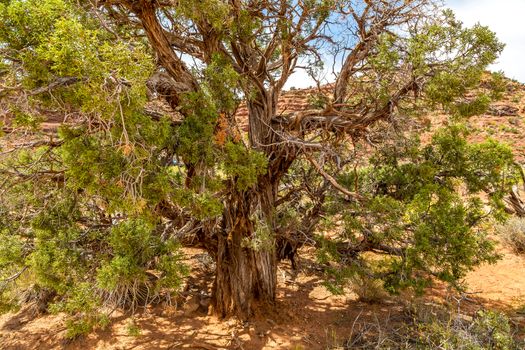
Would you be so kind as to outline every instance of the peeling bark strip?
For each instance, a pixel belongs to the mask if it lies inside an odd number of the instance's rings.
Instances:
[[[277,282],[276,277],[277,260],[274,250],[262,248],[258,250],[251,249],[248,244],[254,233],[254,225],[249,218],[249,209],[246,204],[250,205],[252,201],[240,194],[230,198],[232,204],[225,209],[224,218],[224,231],[218,235],[217,258],[217,267],[213,290],[213,304],[214,310],[219,316],[224,317],[231,315],[237,315],[243,318],[251,317],[255,304],[272,304],[275,300]]]
[[[237,315],[244,319],[252,316],[255,304],[270,304],[275,301],[276,287],[276,261],[274,253],[270,251],[256,251],[242,246],[242,238],[246,236],[246,232],[231,233],[231,237],[219,237],[217,268],[213,291],[215,312],[222,317]]]

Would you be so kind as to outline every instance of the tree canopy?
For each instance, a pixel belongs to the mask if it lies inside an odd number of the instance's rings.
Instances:
[[[464,120],[485,110],[502,90],[502,75],[485,73],[503,48],[493,32],[480,24],[468,29],[449,12],[430,0],[267,0],[133,0],[74,1],[64,0],[1,0],[0,5],[0,91],[3,119],[0,158],[0,273],[4,305],[12,306],[17,283],[27,281],[53,294],[52,308],[84,316],[72,329],[72,336],[107,320],[99,311],[109,305],[130,308],[149,303],[164,293],[176,292],[188,271],[182,260],[181,246],[195,244],[205,249],[216,262],[212,309],[221,316],[250,316],[256,303],[274,303],[278,259],[294,258],[296,250],[305,243],[316,247],[320,261],[325,263],[326,286],[341,294],[348,280],[357,276],[378,280],[393,294],[407,287],[420,291],[437,278],[460,288],[462,277],[476,265],[498,258],[484,229],[486,222],[504,217],[503,197],[517,180],[510,148],[494,140],[470,144]],[[279,99],[291,75],[304,69],[319,85],[305,110],[279,113]],[[450,115],[448,124],[438,130],[425,129],[424,116],[438,109]],[[57,132],[44,128],[50,119],[63,122]],[[248,120],[240,120],[236,112],[241,105],[248,109]],[[327,85],[321,73],[332,70],[333,80]]]

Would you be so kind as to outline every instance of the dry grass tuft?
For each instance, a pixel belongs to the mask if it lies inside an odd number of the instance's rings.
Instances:
[[[383,287],[383,282],[379,280],[370,278],[359,274],[356,274],[350,278],[351,284],[351,288],[353,292],[357,295],[359,300],[363,302],[370,303],[378,303],[382,301],[387,297],[387,293],[385,291]]]
[[[517,217],[509,219],[504,225],[499,225],[497,228],[498,233],[502,236],[504,243],[510,248],[517,254],[525,254],[525,218],[520,218]]]

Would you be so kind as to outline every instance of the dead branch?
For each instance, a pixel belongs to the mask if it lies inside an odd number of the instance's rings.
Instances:
[[[334,178],[324,170],[316,160],[307,154],[306,158],[317,170],[333,187],[339,191],[344,194],[351,200],[363,201],[365,198],[359,194],[348,190],[338,183],[335,178]]]

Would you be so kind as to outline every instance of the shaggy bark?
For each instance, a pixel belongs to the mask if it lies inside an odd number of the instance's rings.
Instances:
[[[276,205],[278,186],[281,178],[286,172],[293,161],[293,153],[285,152],[273,144],[277,136],[270,129],[270,121],[275,112],[276,107],[273,98],[268,98],[267,93],[262,93],[249,103],[250,139],[253,147],[261,149],[268,156],[269,162],[267,173],[259,177],[258,182],[254,188],[242,193],[237,193],[233,188],[229,199],[225,204],[225,209],[223,217],[223,232],[218,235],[218,242],[216,259],[217,267],[216,276],[213,289],[213,296],[215,312],[222,317],[236,315],[245,318],[250,316],[256,308],[253,306],[271,304],[275,301],[276,291],[276,278],[277,258],[273,239],[255,248],[250,245],[250,241],[254,238],[256,227],[253,217],[257,216],[274,234],[274,225],[273,212]]]
[[[276,290],[276,266],[277,262],[274,250],[265,245],[255,248],[251,246],[250,241],[253,237],[255,229],[255,224],[250,216],[252,204],[260,203],[256,194],[252,193],[237,193],[231,196],[223,216],[223,230],[218,236],[218,242],[216,254],[217,269],[213,289],[213,305],[216,313],[222,317],[234,315],[244,318],[251,316],[255,304],[262,304],[267,305],[274,302]]]

